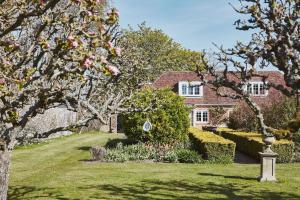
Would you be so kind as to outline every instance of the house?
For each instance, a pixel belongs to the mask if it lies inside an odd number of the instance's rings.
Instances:
[[[169,88],[179,95],[184,97],[186,104],[192,107],[192,112],[191,110],[190,117],[192,126],[199,127],[205,126],[210,124],[210,108],[218,106],[222,107],[226,112],[225,117],[228,117],[233,108],[242,100],[238,100],[227,97],[222,97],[217,95],[216,92],[206,85],[202,85],[201,79],[197,73],[189,71],[178,72],[174,72],[168,72],[161,75],[153,84],[154,87],[160,89],[165,88]],[[252,98],[256,103],[261,104],[269,102],[274,100],[274,98],[281,96],[281,92],[273,88],[266,90],[263,82],[261,78],[257,77],[252,77],[254,78],[250,81],[245,89],[252,97]],[[268,77],[266,82],[271,82],[277,84],[285,85],[284,77],[282,73],[278,71],[264,71],[259,73]],[[229,90],[224,88],[222,89]],[[208,79],[212,77],[208,77]]]

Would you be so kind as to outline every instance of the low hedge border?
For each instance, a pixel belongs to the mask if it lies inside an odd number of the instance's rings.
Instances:
[[[199,129],[192,127],[189,130],[189,135],[195,150],[202,154],[205,159],[211,160],[228,159],[232,162],[234,158],[235,154],[235,150],[236,144],[233,142],[215,134],[212,132],[202,131]]]
[[[246,132],[238,131],[226,128],[220,128],[215,132],[219,135],[227,139],[231,140],[235,142],[237,146],[236,147],[238,150],[246,154],[255,159],[260,160],[260,158],[258,152],[262,152],[264,148],[264,144],[262,140],[262,135],[258,133],[254,132]],[[280,163],[288,163],[293,161],[294,153],[294,149],[295,147],[294,142],[284,139],[280,139],[282,140],[276,140],[276,142],[271,146],[272,150],[278,154],[277,162]]]

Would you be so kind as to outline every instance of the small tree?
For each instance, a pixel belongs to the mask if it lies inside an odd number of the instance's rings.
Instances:
[[[228,122],[228,127],[234,129],[238,129],[246,131],[257,131],[259,127],[258,124],[255,113],[251,110],[247,104],[243,102],[242,102],[238,104],[230,114]]]
[[[146,112],[137,112],[129,113],[123,116],[123,125],[126,136],[130,139],[135,142],[147,142],[147,141],[158,144],[171,144],[175,142],[185,141],[188,136],[188,129],[190,125],[189,114],[189,109],[185,105],[182,97],[180,97],[170,90],[166,89],[160,90],[156,90],[148,88],[143,90],[135,95],[130,101],[130,103],[134,103],[136,106],[142,110],[146,110],[149,105],[153,105],[151,109]],[[152,125],[152,129],[148,132],[143,131],[143,125],[148,119]]]
[[[226,110],[222,107],[218,106],[214,107],[213,107],[209,109],[210,117],[210,122],[212,126],[218,126],[223,123],[227,121],[228,117],[227,119],[227,114]]]

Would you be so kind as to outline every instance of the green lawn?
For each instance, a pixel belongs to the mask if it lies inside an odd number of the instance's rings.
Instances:
[[[272,199],[276,200],[281,199],[300,199],[300,164],[286,164],[278,165],[277,172],[279,181],[276,183],[258,183],[255,178],[259,172],[259,165],[255,164],[210,165],[208,164],[175,164],[153,163],[94,163],[86,162],[90,157],[88,149],[91,145],[100,144],[104,144],[108,138],[115,138],[120,136],[113,134],[86,134],[76,135],[54,140],[48,143],[19,148],[14,152],[10,178],[9,199],[15,200],[20,199],[24,200],[29,199],[69,199],[73,200],[92,199],[181,199],[185,200],[194,199]]]

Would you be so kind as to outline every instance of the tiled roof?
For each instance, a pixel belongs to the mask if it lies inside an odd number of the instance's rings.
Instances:
[[[183,81],[200,81],[201,77],[195,72],[187,71],[178,72],[180,71],[175,71],[171,72],[168,72],[161,75],[152,85],[156,88],[171,88],[174,92],[178,93],[178,82]],[[203,88],[203,97],[200,98],[188,97],[184,100],[187,104],[191,104],[212,105],[235,105],[238,101],[231,98],[227,98],[218,96],[212,89],[205,85]],[[282,73],[275,71],[260,71],[259,73],[268,77],[267,81],[278,84],[285,84],[284,79]],[[281,95],[281,93],[275,89],[271,88],[269,92],[268,96],[253,96],[252,98],[258,103],[263,103],[269,100],[275,96]],[[252,81],[259,81],[262,79],[258,77],[253,77]],[[208,77],[209,80],[212,77],[208,76]],[[231,91],[227,87],[226,90]]]

